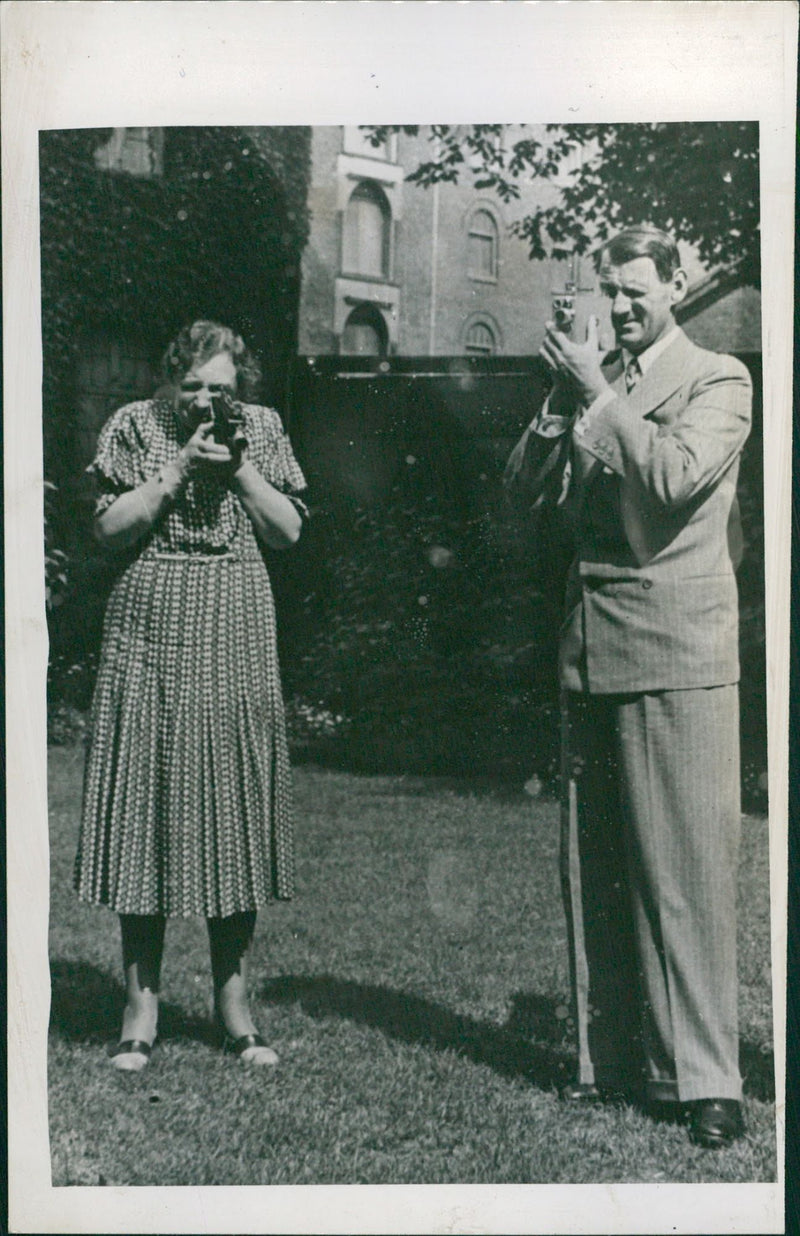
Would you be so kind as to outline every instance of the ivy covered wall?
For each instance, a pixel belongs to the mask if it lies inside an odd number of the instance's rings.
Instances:
[[[170,128],[162,131],[154,173],[145,176],[97,165],[96,152],[107,149],[113,130],[95,129],[43,132],[40,141],[40,172],[45,476],[70,489],[81,461],[75,447],[76,377],[81,357],[93,339],[121,340],[149,362],[152,373],[167,342],[185,322],[201,316],[220,318],[239,330],[261,355],[265,373],[265,399],[281,403],[296,342],[300,257],[308,235],[307,200],[310,131],[301,127],[265,128]]]
[[[43,132],[40,137],[40,183],[46,568],[50,645],[50,692],[85,705],[90,690],[105,601],[114,567],[93,542],[83,474],[101,425],[114,408],[131,399],[150,396],[158,383],[158,363],[166,345],[182,325],[199,317],[217,317],[240,332],[261,357],[264,374],[263,400],[283,410],[296,346],[301,252],[307,240],[310,131],[303,127],[239,128],[192,128],[137,130],[86,129]]]

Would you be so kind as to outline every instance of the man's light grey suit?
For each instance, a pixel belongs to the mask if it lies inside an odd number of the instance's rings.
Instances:
[[[739,455],[750,428],[751,386],[747,370],[737,360],[697,348],[680,330],[627,393],[619,356],[603,369],[615,395],[588,418],[581,438],[566,426],[535,419],[508,460],[505,484],[520,504],[558,504],[573,531],[577,551],[569,575],[559,655],[564,702],[564,792],[562,866],[579,1037],[579,1080],[609,1087],[637,1082],[642,1060],[649,1094],[653,1099],[739,1098],[735,894],[739,836],[738,603],[734,569],[741,547],[736,490]]]

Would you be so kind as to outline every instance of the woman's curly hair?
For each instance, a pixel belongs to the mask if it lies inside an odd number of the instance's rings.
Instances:
[[[232,358],[237,374],[237,393],[244,402],[254,400],[258,395],[262,374],[259,362],[246,346],[242,338],[229,328],[219,323],[207,320],[199,320],[182,329],[165,351],[161,364],[162,373],[168,384],[177,385],[192,368],[203,364],[221,352],[227,352]]]

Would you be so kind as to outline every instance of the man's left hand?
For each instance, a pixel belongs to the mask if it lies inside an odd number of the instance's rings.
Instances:
[[[553,322],[546,322],[546,336],[539,353],[553,372],[555,379],[567,382],[574,390],[579,400],[587,407],[609,387],[602,373],[601,364],[602,352],[599,345],[598,330],[598,319],[593,316],[589,320],[585,344],[578,344],[557,329]]]

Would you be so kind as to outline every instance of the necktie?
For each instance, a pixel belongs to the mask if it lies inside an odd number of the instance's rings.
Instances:
[[[644,564],[649,557],[646,537],[642,528],[638,510],[632,496],[630,483],[626,478],[622,478],[620,484],[620,511],[623,525],[627,539],[639,564]],[[641,378],[642,371],[637,358],[633,357],[626,366],[624,376],[626,390],[629,395]]]
[[[625,369],[624,379],[627,392],[630,393],[641,377],[641,368],[637,358],[633,357],[628,363]]]

